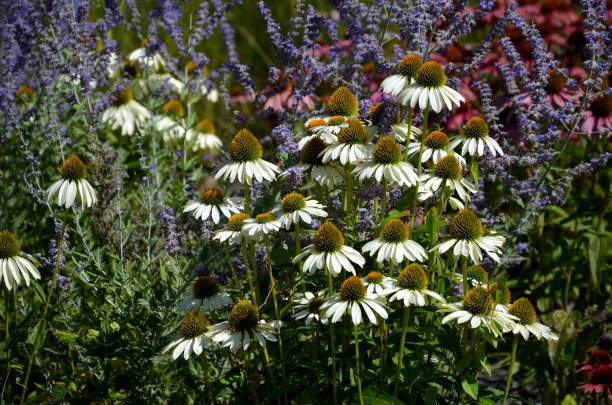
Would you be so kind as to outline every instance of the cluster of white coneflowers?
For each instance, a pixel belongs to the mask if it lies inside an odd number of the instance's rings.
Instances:
[[[385,344],[390,330],[401,330],[394,388],[396,396],[402,375],[403,350],[412,307],[424,307],[444,314],[441,323],[455,322],[465,335],[483,330],[499,338],[508,333],[514,335],[506,396],[506,400],[519,337],[554,340],[558,337],[546,326],[537,322],[536,313],[527,297],[512,301],[504,281],[491,282],[485,269],[479,266],[485,254],[500,263],[504,237],[484,227],[474,212],[468,208],[470,194],[477,192],[477,179],[466,170],[488,150],[494,155],[504,153],[489,133],[487,123],[479,116],[468,121],[460,134],[450,138],[441,129],[429,130],[428,115],[461,105],[465,98],[446,85],[444,69],[435,61],[422,62],[418,55],[405,56],[394,73],[383,81],[381,90],[394,96],[405,107],[406,117],[396,117],[389,133],[378,134],[385,105],[374,106],[366,123],[358,118],[358,102],[347,87],[339,87],[327,101],[327,115],[310,118],[296,137],[300,149],[300,162],[292,168],[303,171],[309,184],[284,196],[270,212],[259,212],[250,194],[253,182],[282,182],[286,173],[281,173],[277,165],[263,159],[263,149],[257,138],[246,128],[237,132],[226,151],[227,160],[219,164],[214,177],[227,186],[238,183],[242,186],[242,197],[228,197],[221,188],[206,189],[198,200],[186,202],[184,209],[200,221],[211,221],[217,228],[211,242],[220,244],[225,251],[234,286],[221,286],[210,276],[196,278],[190,295],[180,302],[179,310],[185,312],[176,337],[162,351],[171,353],[173,359],[199,356],[212,385],[205,350],[216,343],[242,355],[247,365],[257,354],[249,350],[253,343],[260,346],[265,369],[272,374],[266,342],[279,342],[280,364],[284,365],[283,322],[303,322],[315,330],[308,338],[328,342],[331,359],[331,382],[334,404],[338,403],[335,329],[351,323],[356,356],[354,378],[362,405],[359,347],[360,333],[374,325],[381,337],[381,367],[387,361]],[[163,115],[155,116],[134,99],[134,90],[126,87],[115,98],[115,104],[102,116],[111,128],[129,136],[149,124],[169,142],[180,139],[194,147],[222,152],[222,145],[207,119],[189,129],[182,103],[178,99],[167,102],[162,108]],[[61,178],[47,189],[47,198],[65,208],[58,258],[68,211],[74,206],[85,208],[96,203],[96,192],[86,179],[88,169],[78,157],[72,156],[61,165]],[[0,276],[8,290],[41,277],[31,256],[22,252],[14,235],[4,230],[0,234]],[[374,201],[374,239],[365,242],[340,230],[352,227],[361,202],[352,195],[360,183],[378,184],[382,189],[380,201]],[[270,256],[271,246],[280,244],[291,253],[291,269],[286,278],[290,293],[291,315],[284,314],[277,300],[276,278]],[[128,59],[148,66],[147,82],[135,78],[133,87],[140,93],[151,91],[151,81],[171,83],[179,95],[185,91],[185,84],[163,73],[164,59],[135,52]],[[395,187],[414,188],[412,209],[398,217],[387,217],[387,193]],[[414,235],[416,206],[427,203],[434,215],[427,216],[432,234],[426,247]],[[266,247],[269,291],[262,292],[254,253],[256,248]],[[341,198],[341,216],[329,216],[331,195]],[[240,255],[244,265],[246,284],[233,266],[232,254]],[[401,326],[385,323],[391,311],[403,311]],[[43,323],[60,264],[56,264],[42,317]],[[289,231],[296,245],[287,247],[276,234]],[[418,106],[423,117],[421,128],[412,125],[414,108]],[[451,283],[462,284],[462,296],[450,296]],[[323,291],[309,291],[317,279],[327,285]],[[444,255],[452,255],[453,266],[446,268]],[[26,387],[35,351],[33,351],[25,380]],[[310,226],[315,220],[321,224],[313,234]],[[301,240],[310,238],[312,243],[302,249]],[[255,402],[257,398],[256,387],[249,383]],[[226,321],[210,323],[226,313]],[[440,233],[442,224],[447,224],[445,233]],[[360,250],[350,247],[359,243]]]

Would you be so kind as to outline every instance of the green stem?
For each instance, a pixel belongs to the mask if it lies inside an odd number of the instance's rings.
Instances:
[[[242,350],[246,368],[247,384],[249,387],[251,391],[251,393],[253,397],[253,401],[255,405],[259,405],[259,401],[258,397],[257,392],[254,385],[250,381],[249,375],[251,370],[250,363],[247,352],[243,349],[240,350]]]
[[[391,261],[390,268],[388,275],[389,277],[393,277],[394,270],[395,264],[392,262]]]
[[[380,233],[382,233],[383,226],[382,225],[384,219],[386,215],[387,197],[387,179],[383,177],[382,184],[382,191],[381,204],[380,223],[379,221],[380,227]]]
[[[204,371],[207,384],[211,402],[213,404],[215,403],[215,399],[213,389],[212,378],[211,380],[210,372],[207,360],[205,356],[205,352],[203,352],[200,356],[201,363],[203,370]]]
[[[406,138],[405,145],[403,160],[407,162],[408,145],[409,147],[411,137],[412,117],[412,111],[413,113],[412,107],[409,107],[407,112],[408,118],[408,130]]]
[[[259,275],[254,247],[254,243],[250,240],[249,245],[252,259],[252,267],[254,280],[255,290],[258,297],[261,297],[260,290],[259,285],[260,287],[260,282]]]
[[[337,377],[336,372],[336,367],[335,344],[334,327],[334,323],[330,321],[330,332],[329,349],[331,353],[332,359],[332,377],[331,381],[332,387],[333,401],[334,405],[337,405],[337,390],[336,381]],[[331,274],[329,270],[325,267],[327,273],[328,279],[328,283],[329,297],[333,297],[333,282]]]
[[[360,405],[364,405],[361,386],[360,367],[359,344],[357,325],[355,324],[354,324],[354,336],[355,346],[356,368],[356,377],[357,383],[360,402]]]
[[[401,338],[399,347],[398,358],[398,363],[397,367],[394,388],[394,396],[398,397],[397,396],[399,385],[399,381],[401,373],[402,364],[407,327],[410,315],[411,306],[407,306],[404,311],[404,316],[402,326]]]
[[[64,214],[58,247],[56,262],[52,276],[52,283],[46,298],[39,329],[33,342],[34,346],[32,351],[29,357],[27,371],[24,379],[23,388],[20,400],[20,405],[24,403],[27,390],[27,386],[34,358],[38,350],[44,342],[44,334],[46,327],[46,317],[51,297],[55,286],[57,273],[58,273],[62,251],[69,208],[65,208]],[[39,348],[37,348],[40,339],[41,339]]]
[[[239,280],[236,272],[231,259],[231,256],[228,243],[227,241],[223,244],[225,251],[227,260],[233,276],[234,278],[237,289],[239,293],[241,289]]]
[[[346,177],[347,181],[346,200],[346,220],[347,225],[351,216],[352,208],[352,197],[353,181],[353,177],[351,173],[350,166],[351,165],[346,165]]]
[[[383,318],[381,327],[379,328],[380,348],[380,374],[379,372],[381,389],[385,389],[384,388],[383,382],[384,380],[385,360],[386,356],[385,333],[386,335],[387,327],[386,320]]]
[[[507,379],[502,405],[505,405],[507,400],[511,383],[516,355],[517,348],[519,339],[519,335],[515,334],[513,339],[510,364],[509,366]]]
[[[427,136],[427,127],[428,119],[429,105],[428,103],[424,111],[424,118],[423,127],[421,135],[421,141],[419,154],[418,158],[417,177],[421,175],[422,162],[422,158],[424,147],[424,143]],[[413,205],[411,215],[409,233],[411,237],[414,224],[416,213],[416,209],[418,198],[418,193],[419,183],[417,182],[413,201]]]
[[[295,243],[296,247],[295,249],[295,253],[297,256],[300,252],[301,248],[301,241],[299,219],[294,223],[295,229]],[[302,288],[304,295],[306,292],[305,277],[304,277],[302,260],[298,260],[298,266],[300,275],[302,282]]]
[[[258,308],[258,299],[254,287],[251,271],[250,269],[248,257],[246,245],[244,238],[241,241],[241,247],[245,269],[247,276],[248,281],[251,292],[254,306]]]
[[[463,282],[464,297],[466,296],[469,290],[468,289],[469,287],[467,277],[467,257],[462,257],[461,260],[461,266]]]
[[[272,295],[276,320],[280,321],[280,314],[278,306],[277,298],[276,294],[275,281],[271,264],[270,248],[269,243],[269,239],[267,235],[264,235],[268,266],[270,282],[270,287],[272,291]],[[281,360],[283,377],[285,376],[285,368],[283,346],[281,335],[281,331],[280,326],[277,330],[278,334],[278,339],[280,355]]]
[[[245,213],[246,213],[250,215],[250,186],[245,181],[244,186],[244,197],[245,209]]]
[[[457,258],[455,258],[451,274],[450,282],[451,288],[454,282],[454,275],[455,275],[458,262]],[[442,289],[441,291],[443,291]]]

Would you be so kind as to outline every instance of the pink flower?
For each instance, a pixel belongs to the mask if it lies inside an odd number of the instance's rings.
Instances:
[[[577,388],[586,393],[594,393],[598,395],[602,393],[612,400],[612,368],[608,365],[600,365],[590,370],[588,376],[588,381],[581,383]]]
[[[591,103],[589,109],[585,112],[586,118],[581,127],[581,132],[597,132],[612,128],[612,95],[603,93],[597,96]]]

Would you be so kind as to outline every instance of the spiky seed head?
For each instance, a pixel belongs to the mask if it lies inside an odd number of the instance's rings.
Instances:
[[[465,310],[475,315],[485,315],[489,314],[494,307],[494,301],[491,296],[485,288],[478,286],[470,290],[465,296],[463,302],[463,306]]]
[[[382,165],[393,164],[398,164],[402,159],[402,153],[401,149],[396,141],[392,138],[388,136],[383,136],[376,145],[373,152],[373,161],[378,164],[384,164]]]
[[[437,88],[445,85],[446,81],[446,77],[445,73],[443,69],[439,63],[434,61],[428,61],[421,66],[417,72],[416,77],[416,81],[419,86],[424,87],[433,88]]]
[[[486,270],[482,267],[477,265],[472,265],[474,266],[469,266],[466,270],[466,276],[470,279],[472,279],[481,283],[485,283],[488,282],[488,274]]]
[[[555,70],[551,70],[548,77],[547,82],[546,91],[550,94],[556,94],[560,92],[565,89],[566,79],[563,75],[557,75]]]
[[[248,218],[250,218],[250,215],[245,213],[237,213],[233,215],[232,215],[228,221],[227,225],[227,229],[228,229],[234,232],[239,232],[243,229],[244,221]]]
[[[367,291],[365,286],[362,281],[358,276],[350,276],[343,282],[340,288],[339,293],[342,300],[347,301],[360,301],[364,299]]]
[[[427,288],[428,282],[427,276],[423,268],[419,264],[413,263],[406,266],[404,270],[399,274],[398,279],[398,285],[404,289],[421,291]]]
[[[369,272],[366,277],[366,282],[374,284],[381,284],[383,280],[383,276],[382,273],[374,271],[375,272]]]
[[[385,242],[392,243],[399,243],[403,242],[408,239],[409,230],[405,223],[399,218],[395,218],[388,221],[382,229],[381,236]]]
[[[208,205],[218,206],[223,203],[224,198],[224,194],[222,190],[218,188],[210,188],[203,192],[202,197],[201,195],[201,200],[203,204]]]
[[[602,118],[612,116],[612,96],[607,94],[601,94],[596,97],[592,102],[590,108],[594,116]]]
[[[419,56],[415,54],[407,54],[398,65],[397,70],[400,75],[411,78],[416,77],[417,73],[422,66],[423,62]]]
[[[436,150],[444,148],[450,144],[449,138],[444,132],[435,130],[431,132],[425,139],[425,144],[428,148]]]
[[[185,338],[189,339],[197,337],[203,335],[207,330],[210,325],[210,323],[206,316],[196,309],[190,309],[185,315],[182,320],[179,328],[181,335]]]
[[[489,128],[487,124],[483,118],[479,117],[473,117],[468,121],[464,127],[464,136],[470,139],[475,138],[475,139],[488,137],[489,133]]]
[[[326,302],[325,298],[319,296],[315,296],[309,301],[308,306],[308,311],[311,313],[319,313],[321,306]]]
[[[184,108],[180,100],[174,99],[166,102],[162,107],[162,112],[167,115],[173,116],[179,118],[183,118],[185,114]]]
[[[60,174],[64,179],[76,181],[86,178],[87,174],[87,169],[84,163],[77,157],[77,156],[73,155],[66,159],[60,168]]]
[[[318,251],[330,253],[335,252],[340,250],[344,244],[344,239],[342,234],[338,228],[333,224],[329,222],[324,222],[321,226],[313,238],[313,244]]]
[[[197,131],[208,134],[214,134],[215,132],[215,127],[213,123],[210,119],[204,119],[198,123],[195,128]]]
[[[453,239],[473,241],[478,239],[482,236],[483,232],[482,226],[480,221],[474,212],[469,209],[465,208],[456,213],[449,225],[449,233]]]
[[[512,303],[508,309],[508,313],[515,316],[519,318],[518,322],[523,325],[533,325],[536,321],[536,313],[535,309],[528,298],[523,297],[516,300]]]
[[[333,116],[329,118],[328,117],[327,124],[329,126],[338,126],[346,122],[348,120],[343,116],[337,115],[339,116]]]
[[[307,133],[312,134],[313,129],[316,127],[323,126],[327,126],[327,123],[322,119],[312,119],[308,124],[305,129]]]
[[[251,302],[242,300],[238,302],[232,309],[230,312],[228,319],[229,324],[234,328],[238,330],[248,330],[256,327],[259,321],[259,314],[258,310]]]
[[[359,110],[358,102],[349,89],[344,86],[340,86],[329,98],[327,104],[327,111],[330,116],[334,116],[338,115],[347,117],[357,115]]]
[[[6,230],[2,230],[0,233],[0,259],[6,259],[17,256],[20,251],[20,245],[15,237],[10,231]]]
[[[234,137],[231,142],[229,148],[229,154],[232,160],[236,162],[244,162],[255,161],[261,158],[263,154],[262,146],[252,132],[247,129],[241,129]]]
[[[35,98],[35,94],[31,87],[27,85],[21,85],[17,90],[15,96],[16,96],[16,100],[18,103],[31,101]]]
[[[511,293],[507,285],[505,285],[500,297],[499,301],[496,303],[503,305],[509,305],[511,300]],[[499,282],[496,282],[490,285],[488,290],[491,296],[494,301],[497,299],[497,294],[499,286]]]
[[[342,128],[338,134],[338,142],[346,144],[364,144],[368,142],[369,138],[367,130],[363,124],[356,118],[351,118],[347,120],[348,126]]]
[[[306,200],[301,194],[297,193],[291,193],[282,198],[281,206],[282,210],[286,213],[291,213],[300,210],[304,209],[306,206]]]
[[[118,91],[113,93],[112,95],[113,103],[115,106],[119,106],[124,105],[133,100],[133,95],[132,91],[129,87],[125,87],[122,91]]]
[[[458,159],[451,155],[447,155],[441,159],[434,165],[433,170],[433,174],[437,177],[448,180],[460,180],[462,173],[462,169]]]
[[[194,282],[193,287],[193,296],[196,298],[201,299],[210,297],[216,295],[220,290],[219,286],[215,279],[209,276],[201,276]]]
[[[329,145],[324,141],[319,136],[313,137],[305,144],[300,152],[300,161],[305,164],[319,166],[323,165],[322,158],[318,155]]]
[[[258,214],[255,219],[255,222],[258,224],[263,224],[271,222],[274,220],[274,215],[273,215],[269,213],[261,213],[263,214]]]

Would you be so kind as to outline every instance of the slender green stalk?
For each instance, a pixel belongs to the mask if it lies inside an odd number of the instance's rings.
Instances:
[[[345,220],[347,224],[352,212],[352,201],[353,177],[351,172],[350,165],[346,165],[346,179],[347,183],[346,198],[346,207],[345,205],[346,213],[346,218]]]
[[[5,288],[5,341],[7,345],[7,365],[6,374],[10,373],[11,368],[10,347],[8,342],[10,336],[9,332],[10,322],[10,307],[9,302],[12,302],[11,297],[11,293]]]
[[[275,281],[271,264],[270,248],[269,243],[269,239],[267,235],[264,235],[268,266],[270,282],[270,287],[272,291],[272,295],[275,314],[275,319],[280,321],[280,314],[277,301],[276,292]],[[283,346],[280,326],[277,330],[278,334],[278,339],[280,356],[281,360],[283,377],[285,374],[285,368]]]
[[[392,263],[391,261],[390,268],[388,275],[390,277],[392,277],[394,272],[394,268],[395,266],[393,262]]]
[[[502,405],[505,405],[507,400],[511,383],[516,355],[517,348],[519,339],[519,335],[515,333],[513,340],[511,352],[510,366],[509,364],[507,379]]]
[[[245,209],[245,213],[249,214],[250,216],[250,188],[249,184],[245,182],[244,185],[244,197]]]
[[[407,115],[408,117],[408,129],[406,138],[405,145],[403,160],[407,162],[408,145],[409,147],[411,136],[412,118],[412,114],[413,112],[412,107],[408,107]]]
[[[379,328],[380,348],[380,374],[379,372],[381,389],[385,388],[384,387],[384,375],[386,355],[385,335],[387,330],[387,326],[385,318],[383,319],[381,327]]]
[[[424,143],[427,136],[427,129],[428,119],[429,105],[428,103],[424,111],[424,119],[422,132],[421,137],[420,151],[419,151],[417,172],[417,176],[421,175],[422,162],[422,158],[424,147]],[[413,205],[411,215],[409,233],[411,237],[414,224],[416,213],[416,209],[418,198],[418,192],[419,184],[418,182],[415,189],[415,193],[413,201]]]
[[[236,272],[231,259],[231,256],[228,243],[227,241],[223,244],[225,251],[227,260],[233,276],[234,278],[237,290],[239,291],[241,290],[240,285],[240,283]]]
[[[361,383],[360,368],[359,344],[359,343],[357,326],[358,325],[354,324],[354,338],[355,346],[356,368],[356,377],[358,389],[360,404],[362,405],[364,404],[363,400]]]
[[[299,219],[294,223],[295,229],[295,244],[296,246],[295,251],[296,256],[300,253],[301,249],[301,241],[300,228]],[[306,292],[306,288],[305,279],[303,271],[303,265],[302,260],[298,260],[298,266],[300,275],[302,282],[302,288],[304,295]]]
[[[253,280],[250,268],[246,245],[244,238],[241,241],[241,248],[246,272],[249,285],[253,299],[253,304],[258,308],[258,298],[254,287]]]
[[[458,260],[459,259],[455,258],[451,274],[451,278],[450,279],[451,287],[454,282],[454,277],[455,275],[458,262]],[[444,285],[441,282],[442,286]],[[443,278],[440,279],[443,280]]]
[[[464,296],[468,293],[469,289],[469,286],[467,278],[467,257],[462,257],[461,260],[461,268],[462,272],[463,284]]]
[[[214,404],[215,402],[215,398],[213,388],[212,380],[210,374],[210,372],[207,360],[205,356],[205,352],[203,352],[200,356],[201,363],[203,370],[205,374],[205,378],[207,383],[208,389],[208,395],[209,393],[211,403]]]
[[[258,270],[256,256],[254,247],[254,243],[250,240],[248,244],[250,249],[252,261],[252,267],[254,280],[255,290],[258,297],[261,297],[260,290],[259,286],[260,286],[259,272]]]
[[[401,338],[399,347],[398,358],[394,388],[394,396],[398,397],[397,396],[399,385],[399,381],[401,373],[402,363],[404,351],[405,340],[409,318],[410,316],[411,306],[407,306],[404,311],[404,316],[402,326]]]
[[[332,386],[333,401],[334,405],[337,405],[337,387],[336,382],[337,378],[336,369],[335,343],[334,328],[334,323],[330,321],[330,332],[329,349],[331,353],[332,359],[332,378],[331,382]],[[328,283],[329,297],[333,296],[333,282],[331,274],[326,265],[325,267],[328,278]]]
[[[52,283],[46,298],[41,319],[41,322],[35,338],[33,342],[34,346],[32,351],[29,357],[27,371],[24,379],[23,388],[20,400],[20,405],[24,403],[27,390],[27,386],[31,370],[35,355],[42,345],[44,341],[44,335],[46,327],[46,318],[49,305],[55,286],[57,273],[58,273],[63,246],[69,208],[65,208],[62,224],[62,229],[61,229],[56,261],[52,277]],[[40,347],[36,348],[41,338]]]
[[[243,360],[244,358],[246,368],[247,384],[249,386],[251,393],[253,397],[253,402],[255,405],[259,405],[259,401],[258,397],[257,392],[254,385],[250,380],[249,373],[250,375],[251,370],[250,363],[247,352],[243,349],[240,350],[243,352]]]
[[[383,226],[382,225],[384,219],[386,215],[387,197],[387,180],[383,175],[382,186],[381,208],[381,210],[379,224],[380,228],[379,233],[382,233]]]

